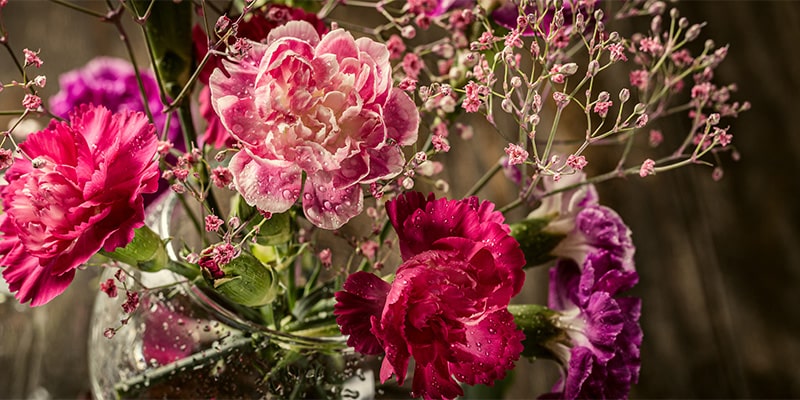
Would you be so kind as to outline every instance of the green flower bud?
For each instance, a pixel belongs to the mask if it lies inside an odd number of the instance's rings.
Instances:
[[[233,302],[247,306],[256,307],[271,303],[277,296],[279,289],[273,268],[260,262],[257,258],[248,253],[243,252],[221,268],[224,273],[224,277],[213,280],[213,286],[215,290]]]
[[[527,262],[526,267],[531,267],[543,264],[555,258],[550,253],[559,243],[565,236],[564,234],[550,232],[545,229],[550,222],[550,218],[531,218],[514,224],[510,224],[511,234],[519,243]]]
[[[128,245],[116,249],[112,252],[108,252],[102,251],[101,253],[110,258],[129,265],[145,272],[155,272],[167,267],[169,261],[164,242],[159,235],[154,232],[147,226],[136,229],[134,238]]]
[[[558,327],[557,321],[558,313],[542,305],[530,304],[524,305],[509,305],[508,310],[514,317],[515,324],[522,330],[526,337],[523,342],[524,348],[522,355],[527,357],[556,359],[554,354],[550,349],[550,345],[563,339],[565,334],[562,329]]]

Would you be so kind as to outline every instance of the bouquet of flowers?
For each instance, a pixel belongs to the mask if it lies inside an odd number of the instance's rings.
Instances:
[[[728,123],[750,104],[731,100],[735,87],[714,82],[714,72],[728,50],[701,38],[703,23],[692,23],[661,1],[539,0],[324,0],[312,1],[110,0],[96,9],[65,0],[51,0],[76,17],[114,25],[129,55],[128,60],[100,56],[58,78],[59,93],[45,100],[38,95],[49,79],[35,72],[47,59],[47,49],[17,49],[18,39],[1,36],[21,78],[3,85],[5,96],[20,96],[19,118],[3,133],[0,232],[0,263],[4,280],[20,302],[40,307],[62,293],[84,268],[108,271],[98,283],[101,297],[116,299],[117,314],[100,330],[110,343],[143,326],[143,378],[113,387],[117,396],[126,397],[155,380],[208,367],[216,383],[223,369],[253,380],[258,397],[371,397],[385,390],[354,389],[355,382],[407,385],[413,397],[448,399],[471,394],[478,386],[502,397],[514,366],[539,359],[555,360],[563,373],[544,398],[625,398],[640,374],[640,299],[625,294],[638,282],[631,232],[617,212],[601,204],[595,185],[614,178],[640,179],[684,166],[707,167],[713,180],[722,178],[722,155],[737,157]],[[237,321],[212,339],[185,324],[185,308],[157,304],[189,294]],[[525,304],[526,273],[537,268],[549,269],[547,304]],[[124,18],[136,20],[145,39],[150,69],[131,43]],[[688,118],[686,132],[661,132],[659,119]],[[49,118],[47,126],[21,138],[23,120]],[[158,211],[177,221],[165,228],[153,222]],[[173,279],[166,284],[150,284],[147,277],[166,273]]]

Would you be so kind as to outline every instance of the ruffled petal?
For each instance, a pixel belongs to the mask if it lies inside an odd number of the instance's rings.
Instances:
[[[417,139],[419,123],[419,113],[415,104],[407,94],[397,87],[392,90],[388,100],[384,107],[383,112],[388,132],[387,136],[403,146],[409,145],[415,143]]]
[[[386,298],[390,289],[390,285],[375,275],[367,272],[359,271],[349,276],[343,286],[343,290],[335,293],[336,303],[334,313],[337,317],[336,320],[341,329],[342,334],[349,335],[347,343],[361,353],[374,355],[383,353],[384,349],[376,336],[372,333],[372,319],[380,317],[383,310]]]
[[[229,168],[233,175],[235,187],[248,204],[252,205],[263,211],[274,213],[280,213],[289,209],[296,201],[300,195],[301,175],[302,171],[295,165],[289,162],[264,159],[253,155],[246,149],[234,155],[230,163]]]
[[[306,216],[311,223],[321,228],[331,230],[339,228],[361,212],[363,208],[363,193],[359,185],[353,185],[339,189],[333,185],[331,177],[324,173],[318,173],[313,176],[309,176],[304,187],[303,200],[303,208]]]

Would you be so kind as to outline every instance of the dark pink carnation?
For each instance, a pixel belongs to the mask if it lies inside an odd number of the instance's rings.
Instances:
[[[242,145],[242,150],[233,156],[230,165],[235,187],[248,203],[266,212],[277,213],[287,211],[301,196],[305,215],[314,225],[327,229],[337,229],[363,210],[363,196],[361,185],[393,177],[402,171],[405,162],[401,147],[416,142],[419,117],[415,104],[405,92],[392,86],[392,68],[387,47],[368,38],[355,39],[347,32],[339,28],[321,37],[310,23],[302,21],[292,21],[271,31],[265,43],[252,42],[252,47],[239,63],[223,61],[227,74],[217,68],[210,78],[212,103],[224,126]]]
[[[513,367],[522,350],[523,333],[517,328],[507,307],[512,297],[518,293],[524,280],[522,268],[525,261],[518,244],[509,234],[502,215],[488,202],[480,203],[475,197],[462,201],[428,198],[411,191],[386,204],[387,209],[399,238],[404,263],[399,267],[391,286],[366,271],[350,275],[341,292],[336,293],[337,302],[335,314],[343,333],[351,335],[347,342],[361,352],[372,354],[386,353],[380,374],[384,382],[394,374],[402,385],[412,358],[416,361],[412,386],[413,394],[425,398],[452,398],[464,394],[458,383],[491,385]]]
[[[4,268],[3,275],[17,299],[35,306],[44,304],[65,290],[73,278],[76,269],[100,250],[111,251],[128,244],[134,237],[134,229],[143,226],[144,214],[142,194],[155,192],[158,184],[157,143],[154,127],[143,113],[126,111],[114,114],[104,107],[85,105],[75,110],[68,122],[53,121],[47,128],[31,135],[19,146],[32,161],[17,160],[4,176],[9,183],[0,189],[4,212],[0,217],[0,264]]]

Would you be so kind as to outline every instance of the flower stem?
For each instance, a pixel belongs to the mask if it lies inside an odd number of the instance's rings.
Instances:
[[[119,398],[126,398],[140,390],[157,382],[163,381],[174,375],[177,371],[198,369],[215,361],[221,359],[239,349],[243,349],[252,348],[254,339],[248,336],[230,337],[217,347],[213,347],[194,354],[193,355],[143,373],[127,380],[116,384],[114,388]]]
[[[474,184],[464,196],[464,197],[468,197],[474,195],[484,187],[488,182],[502,167],[501,163],[498,161]]]

